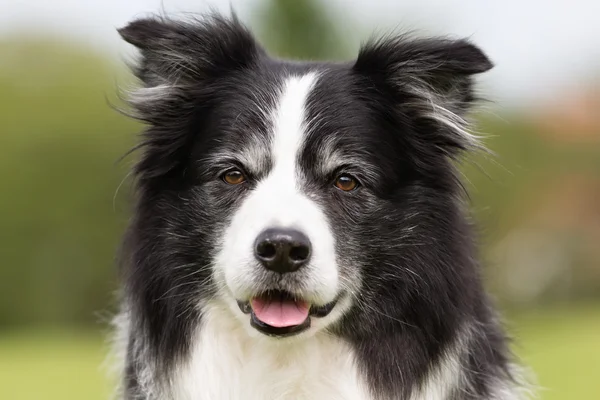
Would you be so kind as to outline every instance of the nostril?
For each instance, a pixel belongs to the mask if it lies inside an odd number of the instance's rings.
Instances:
[[[298,245],[292,247],[289,253],[289,257],[291,261],[295,262],[299,262],[306,261],[308,258],[310,254],[310,250],[308,246],[302,245]]]
[[[303,233],[297,230],[291,229],[271,228],[260,233],[255,242],[254,251],[255,258],[267,269],[275,272],[282,273],[294,272],[300,268],[308,262],[311,255],[311,244],[309,238]]]
[[[269,242],[265,241],[258,243],[256,250],[256,254],[263,259],[268,260],[275,258],[277,251],[276,246],[273,244]]]

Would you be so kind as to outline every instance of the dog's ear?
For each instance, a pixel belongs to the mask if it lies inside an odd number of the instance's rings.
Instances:
[[[246,67],[254,61],[261,51],[249,31],[240,23],[235,15],[231,19],[218,15],[212,15],[196,20],[181,21],[158,17],[154,17],[136,20],[118,31],[124,40],[138,48],[141,52],[142,58],[136,71],[137,76],[148,85],[175,85],[217,77],[232,70]]]
[[[449,147],[462,149],[478,145],[477,137],[469,132],[464,114],[476,98],[473,92],[473,75],[485,72],[492,68],[493,64],[480,49],[466,40],[451,40],[438,38],[412,39],[406,36],[399,36],[385,38],[371,42],[362,47],[353,68],[356,72],[367,76],[376,85],[383,85],[383,92],[391,92],[397,107],[410,116],[417,127],[429,132],[435,131],[444,135],[437,135],[437,147],[448,153]]]
[[[192,138],[190,125],[195,118],[200,120],[203,110],[208,110],[219,90],[218,86],[222,79],[237,71],[251,68],[263,53],[251,34],[235,17],[229,18],[218,15],[209,15],[198,19],[182,21],[159,17],[140,19],[119,30],[121,36],[140,50],[141,57],[133,68],[133,72],[141,81],[142,86],[126,93],[126,99],[132,109],[125,113],[149,125],[143,133],[143,140],[136,148],[143,149],[144,153],[135,169],[136,174],[141,180],[164,175],[171,171],[178,171],[185,159]]]

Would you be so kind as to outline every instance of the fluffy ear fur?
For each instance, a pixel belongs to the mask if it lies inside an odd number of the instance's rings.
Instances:
[[[437,38],[419,39],[414,40],[404,36],[385,38],[371,42],[362,47],[354,66],[355,71],[368,77],[376,84],[385,85],[384,92],[391,90],[401,110],[414,119],[418,131],[443,133],[436,138],[436,147],[446,153],[453,154],[452,149],[462,149],[478,145],[477,137],[468,131],[468,126],[464,114],[474,100],[472,75],[487,71],[493,67],[492,63],[480,49],[466,40],[450,40]]]
[[[140,50],[141,58],[133,68],[134,74],[140,79],[142,86],[127,94],[127,99],[133,110],[133,116],[149,125],[143,134],[143,139],[138,147],[143,149],[144,153],[135,170],[139,179],[159,177],[175,170],[185,157],[183,153],[193,137],[190,126],[193,118],[201,118],[203,110],[209,109],[216,90],[215,86],[220,78],[252,66],[263,53],[248,30],[235,17],[227,18],[216,14],[186,21],[157,17],[139,19],[118,30],[123,39]]]
[[[219,15],[211,15],[200,20],[180,21],[157,17],[136,20],[118,31],[123,39],[141,50],[142,60],[137,71],[137,76],[149,85],[170,84],[179,84],[217,77],[230,70],[246,67],[256,59],[260,51],[250,32],[241,24],[235,16],[229,19]]]

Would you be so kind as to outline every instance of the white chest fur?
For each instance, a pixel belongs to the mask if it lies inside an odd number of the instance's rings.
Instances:
[[[273,341],[232,318],[230,310],[212,306],[205,310],[202,326],[198,333],[188,360],[177,365],[170,380],[170,388],[158,387],[151,370],[141,370],[138,378],[147,399],[167,400],[374,400],[370,395],[356,365],[354,352],[349,345],[336,337],[320,333],[309,339]],[[460,383],[462,376],[460,364],[461,342],[468,342],[468,334],[461,337],[455,345],[449,347],[440,361],[435,365],[419,388],[411,394],[410,400],[446,400]],[[530,398],[527,387],[516,386],[499,378],[493,386],[491,398],[501,400],[513,400]],[[122,314],[115,322],[120,333],[116,348],[122,366],[129,323],[127,314]],[[515,376],[520,377],[522,372],[515,369]]]
[[[364,400],[370,399],[357,371],[352,348],[337,338],[321,332],[309,339],[279,341],[260,336],[250,337],[247,331],[224,310],[213,308],[204,313],[203,323],[190,358],[186,364],[180,366],[176,372],[171,390],[173,400]]]

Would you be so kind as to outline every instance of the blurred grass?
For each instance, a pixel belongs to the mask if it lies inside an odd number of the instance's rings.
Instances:
[[[109,399],[110,389],[100,367],[104,360],[106,348],[101,337],[96,334],[66,334],[41,332],[24,334],[5,334],[0,337],[0,399],[21,400],[69,400],[73,399],[104,400]],[[559,400],[574,399],[583,400],[600,398],[600,305],[542,311],[514,315],[509,319],[513,334],[517,337],[516,351],[535,372],[539,385],[543,388],[540,392],[540,400]]]
[[[82,332],[74,333],[37,331],[29,333],[4,333],[0,338],[0,399],[7,400],[106,400],[110,398],[110,387],[102,369],[106,355],[105,343],[99,334]]]
[[[570,399],[585,400],[600,399],[600,307],[596,305],[578,305],[577,307],[561,308],[521,314],[510,319],[513,333],[517,340],[515,351],[535,373],[539,388],[539,398],[545,400],[566,400]]]

